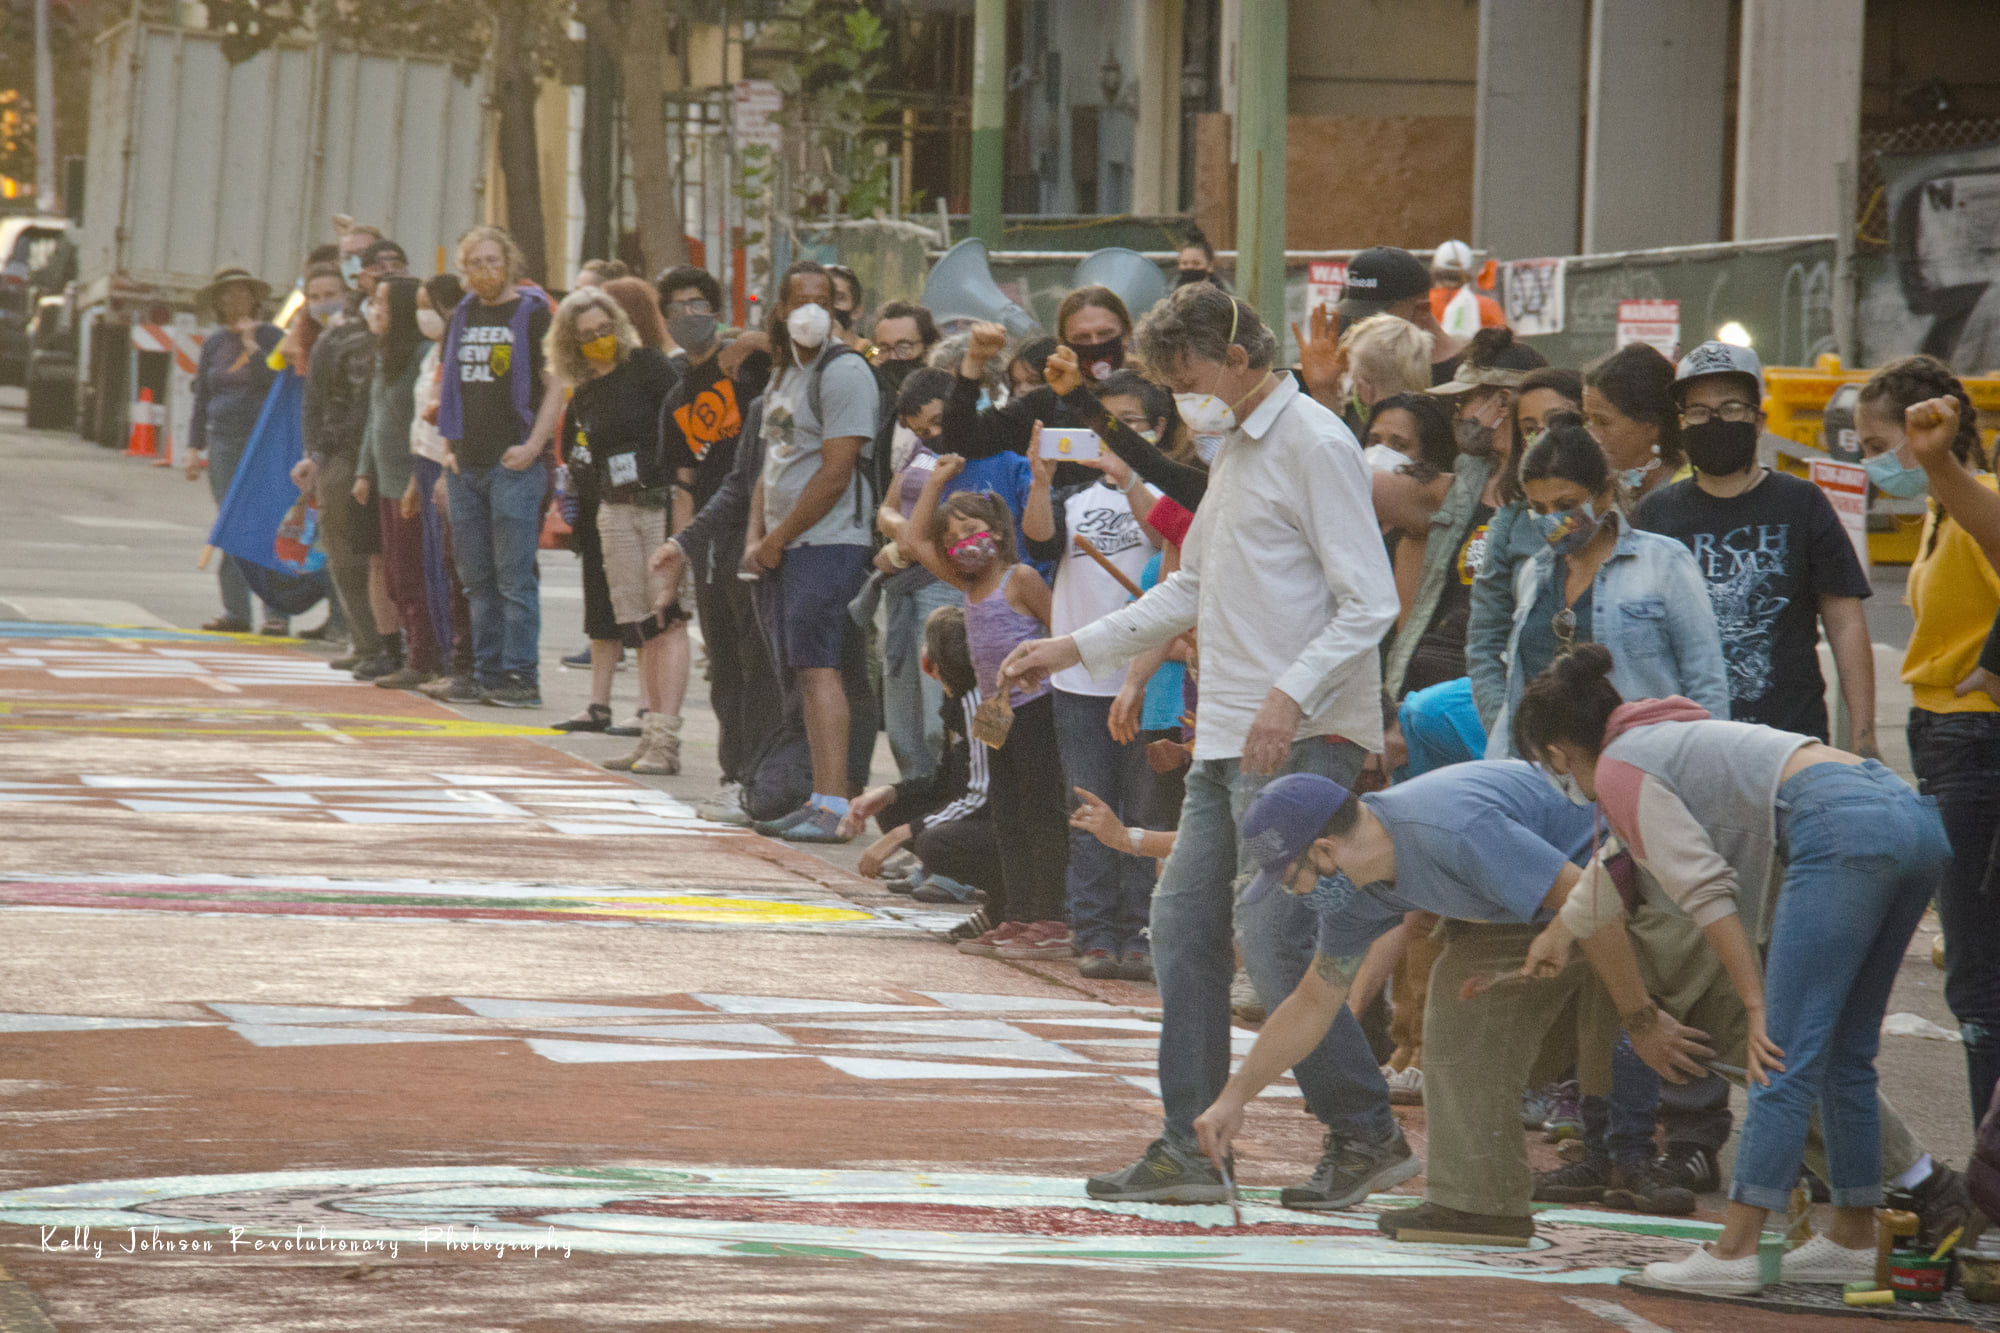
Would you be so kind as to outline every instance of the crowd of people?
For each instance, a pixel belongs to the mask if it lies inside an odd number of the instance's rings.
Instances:
[[[1326,1141],[1286,1207],[1338,1210],[1425,1172],[1425,1201],[1380,1218],[1396,1239],[1527,1243],[1534,1199],[1686,1214],[1719,1179],[1732,1080],[1749,1088],[1722,1237],[1646,1274],[1662,1286],[1755,1291],[1761,1225],[1808,1178],[1835,1208],[1830,1230],[1784,1258],[1787,1281],[1845,1282],[1874,1275],[1873,1207],[1894,1194],[1940,1239],[1969,1215],[1964,1177],[1922,1150],[1877,1090],[1873,1056],[1890,986],[1926,903],[1939,904],[1948,998],[1964,1032],[1975,1119],[2000,1078],[2000,965],[1987,889],[2000,804],[2000,503],[1965,388],[1931,357],[1896,361],[1862,387],[1857,426],[1870,480],[1887,495],[1931,498],[1910,587],[1909,742],[1922,797],[1879,763],[1865,567],[1825,495],[1760,459],[1762,368],[1749,348],[1708,341],[1678,359],[1633,343],[1579,368],[1549,366],[1476,290],[1470,249],[1364,251],[1288,369],[1271,324],[1215,278],[1212,249],[1193,237],[1172,294],[1138,317],[1107,287],[1068,292],[1049,335],[1021,339],[894,300],[873,311],[853,271],[801,260],[784,271],[762,328],[729,329],[717,280],[696,266],[645,279],[595,260],[561,300],[528,279],[505,231],[477,226],[459,242],[456,272],[418,281],[394,240],[357,226],[306,264],[288,329],[257,321],[269,288],[239,269],[217,274],[194,427],[219,498],[275,375],[305,377],[298,485],[314,497],[333,596],[320,636],[346,640],[355,676],[465,704],[540,707],[537,548],[558,527],[581,561],[591,702],[560,728],[634,737],[612,769],[675,775],[698,623],[722,772],[699,814],[794,842],[870,841],[860,869],[922,902],[970,906],[956,948],[1159,985],[1162,1133],[1133,1164],[1087,1182],[1098,1200],[1220,1202],[1246,1100],[1288,1068]],[[1230,1021],[1240,971],[1270,1019],[1232,1076]],[[1834,748],[1818,646],[1824,634],[1853,737]],[[249,629],[250,589],[226,561],[218,628]],[[1530,1172],[1526,1132],[1581,1144],[1560,1169]],[[1402,1137],[1391,1103],[1426,1105],[1429,1166]],[[611,709],[615,669],[633,659],[641,708],[621,725]],[[871,785],[876,734],[886,732],[898,780]]]

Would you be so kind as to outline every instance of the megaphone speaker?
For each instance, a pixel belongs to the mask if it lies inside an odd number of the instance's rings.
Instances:
[[[940,325],[955,320],[991,321],[1003,325],[1012,337],[1021,338],[1038,331],[1040,327],[1034,316],[1006,296],[992,278],[986,244],[977,238],[969,238],[954,245],[935,265],[922,292],[922,302]]]
[[[1072,287],[1101,286],[1113,291],[1122,300],[1135,323],[1169,293],[1169,287],[1158,265],[1138,252],[1125,247],[1112,247],[1094,251],[1078,262],[1072,277]]]

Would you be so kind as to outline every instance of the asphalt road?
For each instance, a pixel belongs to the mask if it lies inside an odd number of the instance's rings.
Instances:
[[[935,937],[950,921],[851,875],[856,848],[817,855],[693,820],[688,806],[714,787],[713,720],[693,690],[682,777],[634,781],[594,766],[629,743],[542,731],[584,702],[587,680],[554,660],[580,644],[580,583],[568,554],[544,553],[544,711],[455,710],[345,681],[316,649],[185,633],[217,611],[213,577],[193,567],[214,508],[206,486],[61,435],[20,430],[17,395],[0,394],[0,956],[0,1330],[161,1330],[1078,1327],[1299,1328],[1408,1329],[1794,1329],[1809,1316],[1637,1294],[1612,1284],[1633,1263],[1677,1253],[1688,1227],[1581,1212],[1543,1213],[1540,1249],[1396,1247],[1374,1236],[1370,1206],[1317,1218],[1277,1209],[1274,1190],[1310,1168],[1319,1134],[1285,1086],[1254,1108],[1241,1149],[1247,1226],[1230,1228],[1225,1210],[1091,1206],[1080,1177],[1130,1160],[1155,1132],[1151,988],[1081,980],[1072,965],[1021,965],[957,955]],[[1938,1156],[1962,1163],[1971,1134],[1957,1045],[1893,1036],[1883,1043],[1884,1087]],[[1951,1026],[1921,931],[1892,1007]],[[1884,594],[1870,613],[1890,665],[1908,618]],[[1421,1153],[1424,1116],[1399,1112]]]

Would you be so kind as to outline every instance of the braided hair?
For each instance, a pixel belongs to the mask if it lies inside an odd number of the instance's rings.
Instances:
[[[1979,436],[1976,411],[1963,385],[1946,364],[1933,356],[1918,354],[1894,361],[1876,372],[1862,387],[1857,404],[1866,408],[1880,403],[1887,415],[1899,422],[1909,407],[1932,398],[1951,397],[1957,400],[1959,408],[1957,433],[1952,446],[1955,457],[1966,466],[1984,469],[1988,461]],[[1935,548],[1938,534],[1947,516],[1934,497],[1929,502],[1931,520],[1925,555]]]

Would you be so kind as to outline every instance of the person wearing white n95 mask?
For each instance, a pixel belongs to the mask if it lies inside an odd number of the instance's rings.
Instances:
[[[807,349],[817,349],[824,345],[831,327],[831,316],[826,306],[815,304],[802,304],[790,311],[786,318],[787,333],[796,347]]]

